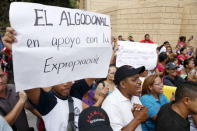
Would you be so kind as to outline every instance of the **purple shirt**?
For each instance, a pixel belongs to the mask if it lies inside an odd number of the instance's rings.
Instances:
[[[92,89],[88,91],[88,99],[83,98],[82,101],[86,104],[90,106],[92,106],[94,103],[94,99],[93,99],[95,94],[94,89],[93,91]]]

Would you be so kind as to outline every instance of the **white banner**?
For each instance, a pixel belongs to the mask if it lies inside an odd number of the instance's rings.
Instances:
[[[141,66],[145,66],[146,68],[146,70],[151,70],[155,68],[157,63],[157,56],[158,56],[156,51],[157,45],[155,44],[151,44],[135,42],[123,41],[118,41],[119,49],[117,53],[117,57],[116,62],[117,67],[119,67],[123,65],[130,65],[136,68]]]
[[[51,6],[47,6],[39,4],[20,2],[13,2],[10,7],[10,20],[11,26],[17,31],[17,43],[14,44],[13,51],[14,77],[17,91],[22,90],[30,89],[38,87],[46,87],[84,78],[101,78],[106,77],[112,52],[111,41],[111,28],[109,16],[101,14],[75,9],[71,9]]]

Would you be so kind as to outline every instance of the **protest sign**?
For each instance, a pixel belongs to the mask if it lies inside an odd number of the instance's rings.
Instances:
[[[146,70],[151,70],[155,68],[157,63],[157,54],[156,50],[157,46],[156,44],[151,44],[135,42],[123,41],[118,41],[119,49],[117,53],[117,57],[116,62],[117,67],[119,67],[123,65],[130,65],[134,67],[135,68],[137,68],[141,66],[145,66],[146,68]]]
[[[163,89],[164,93],[164,95],[170,100],[173,96],[174,98],[175,94],[177,87],[169,86],[164,85]]]
[[[46,87],[84,78],[101,78],[106,77],[112,52],[111,41],[111,28],[109,16],[101,14],[75,9],[71,9],[38,4],[21,2],[13,2],[10,7],[10,11],[9,13],[11,26],[17,31],[17,42],[13,46],[13,59],[15,83],[17,91],[22,90],[30,89],[38,87]]]

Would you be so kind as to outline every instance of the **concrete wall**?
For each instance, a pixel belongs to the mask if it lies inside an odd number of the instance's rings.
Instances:
[[[184,35],[188,37],[194,34],[194,40],[190,43],[197,48],[197,34],[197,0],[167,0],[163,1],[157,0],[86,0],[90,2],[86,4],[88,10],[94,11],[110,15],[111,17],[112,31],[112,35],[116,37],[119,35],[123,35],[124,38],[126,38],[130,35],[132,35],[136,41],[142,40],[144,38],[144,34],[149,33],[151,36],[153,41],[157,42],[160,44],[167,40],[174,46],[175,46],[180,35]]]
[[[192,34],[194,36],[194,40],[191,42],[191,46],[192,45],[196,47],[197,47],[197,1],[195,0],[191,2],[185,2],[184,4],[184,8],[182,18],[182,20],[180,34],[181,35],[187,36],[188,39]]]

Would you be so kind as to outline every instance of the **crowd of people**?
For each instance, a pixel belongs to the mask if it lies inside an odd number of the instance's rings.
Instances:
[[[197,51],[188,43],[194,38],[192,37],[186,41],[186,37],[181,36],[174,50],[171,45],[167,40],[157,48],[158,58],[157,66],[152,70],[147,70],[144,66],[137,68],[127,65],[117,68],[115,64],[116,58],[116,53],[118,49],[118,41],[125,41],[121,35],[112,39],[113,50],[114,50],[109,67],[108,74],[106,78],[99,79],[93,78],[84,79],[73,82],[68,82],[50,87],[46,88],[37,88],[19,92],[16,92],[13,80],[13,75],[11,54],[12,50],[12,44],[17,41],[15,37],[17,34],[13,28],[8,27],[5,34],[2,38],[3,45],[6,46],[2,50],[0,76],[0,131],[31,131],[35,130],[29,126],[24,108],[30,111],[38,118],[38,125],[37,129],[40,131],[99,131],[170,131],[197,131],[197,56]],[[163,92],[163,85],[173,86],[177,88],[175,94],[172,94],[172,98],[168,99]],[[146,34],[144,39],[139,42],[150,44],[155,44],[150,38],[150,34]],[[127,41],[134,42],[134,38],[129,35]]]

